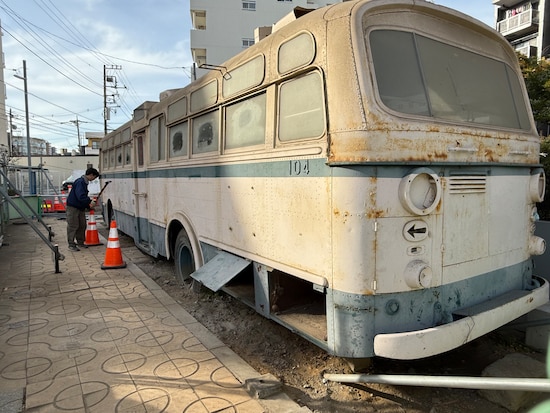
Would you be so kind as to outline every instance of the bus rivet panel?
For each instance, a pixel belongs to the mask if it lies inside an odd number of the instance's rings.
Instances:
[[[411,213],[417,215],[427,215],[434,211],[438,204],[441,198],[442,190],[441,183],[438,175],[432,170],[428,168],[417,168],[401,179],[399,186],[398,193],[400,201],[404,208]]]

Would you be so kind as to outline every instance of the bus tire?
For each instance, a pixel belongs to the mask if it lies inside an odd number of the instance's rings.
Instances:
[[[185,230],[181,230],[176,239],[174,249],[174,257],[176,276],[177,280],[181,283],[189,279],[191,274],[195,271],[196,267],[192,248],[187,234]]]
[[[110,228],[110,224],[113,218],[114,213],[113,212],[113,208],[112,203],[110,199],[108,199],[106,204],[103,204],[102,212],[103,220],[106,224],[108,228]]]

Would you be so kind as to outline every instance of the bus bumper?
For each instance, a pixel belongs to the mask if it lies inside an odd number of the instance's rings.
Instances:
[[[541,278],[535,277],[540,283],[540,287],[529,291],[512,291],[481,304],[459,311],[455,315],[463,317],[453,322],[439,326],[425,329],[407,332],[379,334],[374,337],[374,352],[376,356],[402,360],[413,360],[440,354],[460,346],[494,330],[499,327],[527,313],[548,302],[549,298],[549,283]]]

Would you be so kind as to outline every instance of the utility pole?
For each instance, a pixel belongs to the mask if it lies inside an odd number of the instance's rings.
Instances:
[[[12,110],[10,107],[9,116],[9,125],[10,131],[9,129],[8,144],[8,157],[11,158],[12,154],[13,131],[13,119]]]
[[[82,142],[79,127],[80,123],[88,123],[82,121],[78,119],[78,115],[76,115],[76,120],[72,120],[65,122],[60,122],[64,124],[71,123],[75,125],[77,129],[78,149],[79,154],[84,155],[84,151],[82,149],[84,145],[82,145]]]
[[[108,115],[107,100],[106,87],[107,89],[106,82],[107,75],[106,73],[107,67],[108,66],[104,65],[104,70],[103,77],[104,81],[103,83],[104,87],[103,89],[104,103],[103,108],[104,106],[104,136],[108,135],[107,134],[107,127]]]
[[[36,194],[36,186],[34,181],[34,177],[32,171],[31,149],[30,138],[29,114],[28,101],[27,76],[26,64],[26,60],[23,60],[23,76],[17,75],[13,75],[16,77],[24,81],[25,110],[26,123],[27,147],[27,159],[28,163],[29,183],[29,190],[30,194]]]
[[[103,81],[104,111],[104,135],[106,136],[108,132],[108,120],[110,120],[110,107],[108,106],[107,95],[107,87],[112,87],[116,88],[117,86],[116,81],[116,77],[107,74],[107,70],[121,70],[123,66],[117,65],[104,65],[103,77],[104,83]]]
[[[81,142],[79,128],[79,123],[78,116],[76,116],[76,120],[70,122],[76,125],[77,130],[78,146],[79,152],[82,156],[83,154]]]

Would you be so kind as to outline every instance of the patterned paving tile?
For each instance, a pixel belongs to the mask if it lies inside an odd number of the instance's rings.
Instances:
[[[244,389],[241,382],[215,354],[231,354],[230,350],[222,352],[224,345],[171,298],[132,264],[127,269],[100,269],[106,246],[93,247],[76,253],[60,248],[67,258],[61,262],[61,273],[55,274],[50,250],[38,240],[34,244],[32,230],[21,225],[11,239],[10,251],[0,248],[0,347],[0,388],[5,391],[26,388],[26,409],[33,412],[111,413],[170,412],[200,413],[213,412],[258,413],[265,411],[257,401],[252,399]],[[51,219],[52,229],[59,234],[65,234],[65,222]]]

